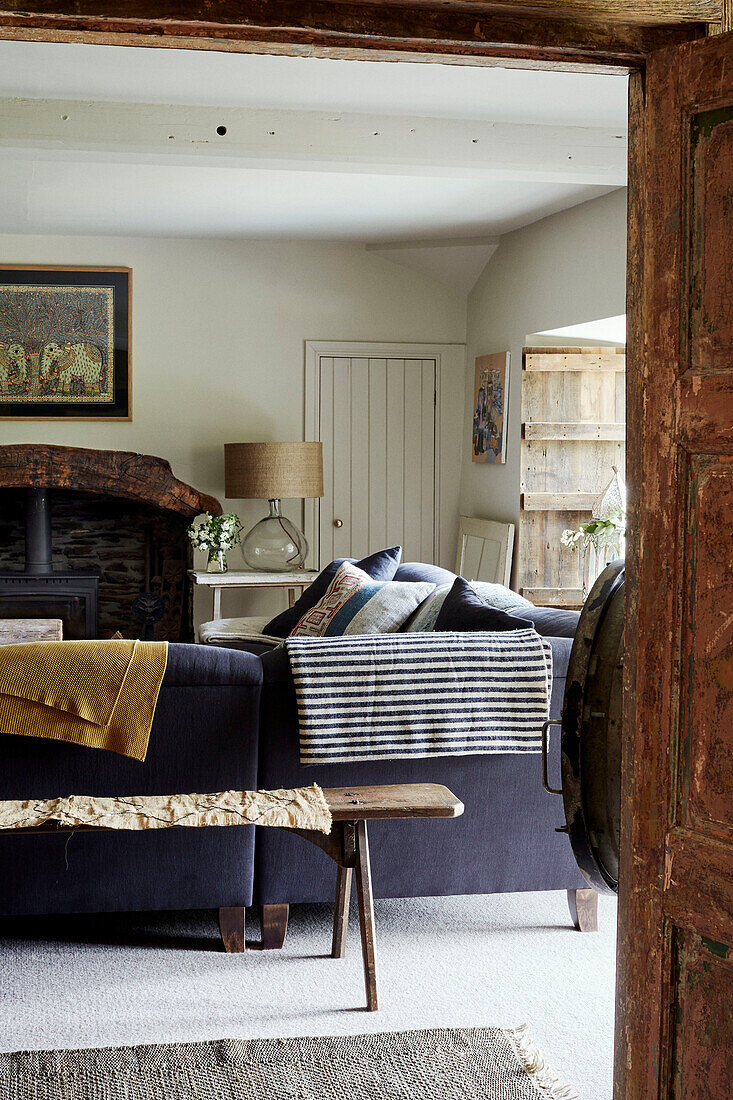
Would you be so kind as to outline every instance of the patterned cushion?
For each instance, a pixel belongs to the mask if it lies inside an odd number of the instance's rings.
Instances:
[[[386,581],[373,581],[363,570],[345,561],[340,567],[322,599],[305,613],[289,635],[319,637],[396,632],[421,602],[427,598],[435,587],[432,583],[421,583]]]
[[[304,615],[311,608],[324,596],[340,565],[346,560],[354,564],[353,559],[336,559],[327,565],[293,605],[267,622],[264,628],[264,633],[284,638],[293,630]],[[395,546],[371,554],[355,563],[361,569],[372,579],[382,581],[392,580],[400,562],[402,550],[401,546]]]

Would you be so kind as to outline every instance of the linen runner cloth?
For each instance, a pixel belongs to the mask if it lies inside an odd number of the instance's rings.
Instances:
[[[168,642],[150,642],[135,640],[87,640],[13,644],[0,647],[0,733],[48,738],[94,748],[110,750],[141,761],[145,759],[156,704],[167,662]]]
[[[531,629],[497,632],[449,632],[351,636],[347,638],[288,638],[285,642],[292,670],[298,706],[301,764],[316,764],[455,755],[541,752],[541,728],[548,715],[552,682],[552,650],[549,642]]]
[[[76,795],[50,800],[33,799],[0,801],[0,831],[30,828],[54,821],[62,827],[90,826],[119,830],[144,830],[180,826],[188,827],[229,826],[249,824],[306,829],[330,833],[332,821],[331,813],[321,788],[314,784],[309,787],[263,791],[228,791],[211,794],[182,794],[159,796],[102,797]]]

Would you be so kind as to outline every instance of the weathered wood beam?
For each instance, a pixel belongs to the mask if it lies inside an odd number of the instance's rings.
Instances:
[[[527,62],[575,65],[609,64],[636,67],[650,51],[705,35],[706,22],[641,23],[618,18],[601,19],[599,5],[594,3],[593,18],[574,10],[557,15],[549,4],[539,3],[542,13],[515,5],[472,5],[455,0],[436,6],[431,2],[355,3],[350,0],[315,2],[291,0],[184,0],[178,3],[156,0],[31,0],[31,4],[0,0],[0,33],[4,37],[85,41],[293,53],[325,53],[338,56],[394,57],[406,52],[415,57],[507,58]]]
[[[484,15],[500,12],[545,17],[550,14],[555,18],[646,24],[662,24],[720,22],[724,4],[731,0],[455,0],[461,11]],[[439,8],[446,8],[445,0],[371,0],[384,6]],[[349,0],[333,0],[339,4]]]

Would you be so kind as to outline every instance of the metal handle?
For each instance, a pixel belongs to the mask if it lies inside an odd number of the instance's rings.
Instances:
[[[545,721],[542,727],[542,772],[543,786],[546,791],[551,794],[563,794],[562,788],[556,789],[549,786],[548,769],[549,738],[548,735],[549,727],[553,725],[562,726],[562,719],[550,719]]]
[[[343,527],[343,520],[339,519],[335,519],[334,522],[334,527],[339,528]]]

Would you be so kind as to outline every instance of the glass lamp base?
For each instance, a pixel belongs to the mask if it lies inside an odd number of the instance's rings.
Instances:
[[[268,572],[289,572],[303,569],[309,546],[304,534],[290,521],[280,514],[279,501],[270,501],[270,514],[258,522],[247,534],[242,541],[241,548],[245,563],[252,570]]]

